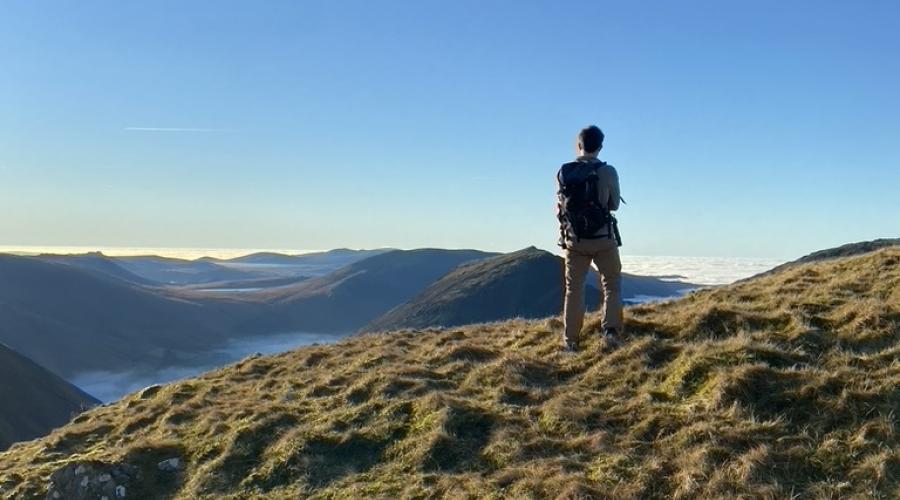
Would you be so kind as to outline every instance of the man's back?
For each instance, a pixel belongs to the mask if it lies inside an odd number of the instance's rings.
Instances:
[[[618,210],[621,198],[618,174],[613,166],[594,158],[589,158],[567,163],[560,168],[557,177],[560,187],[569,179],[585,177],[590,170],[596,169],[598,177],[598,201],[606,210],[613,211]]]

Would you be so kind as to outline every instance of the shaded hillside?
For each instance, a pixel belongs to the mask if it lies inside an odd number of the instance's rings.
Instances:
[[[177,361],[182,352],[198,352],[208,348],[211,342],[227,333],[229,325],[235,323],[240,308],[224,308],[165,297],[145,288],[125,282],[118,278],[68,265],[45,262],[31,257],[0,256],[0,340],[50,370],[63,376],[86,370],[108,370]]]
[[[323,333],[355,331],[394,307],[407,301],[447,273],[464,263],[496,255],[474,250],[419,249],[407,251],[396,250],[374,256],[352,264],[328,275],[303,281],[295,286],[285,287],[244,294],[244,299],[260,301],[270,305],[266,312],[242,327],[248,330],[279,330],[289,327],[295,330]]]
[[[518,251],[482,260],[460,267],[442,278],[410,301],[395,308],[366,326],[365,331],[382,331],[406,328],[444,327],[510,319],[519,317],[528,319],[539,318],[560,314],[563,302],[564,262],[561,258],[545,251],[532,247]],[[654,278],[627,275],[623,275],[623,297],[627,299],[640,296],[671,296],[695,286],[680,282],[669,282]],[[600,292],[589,285],[586,290],[586,304],[592,310],[598,306]]]
[[[100,252],[90,252],[92,253],[65,255],[41,254],[35,258],[43,261],[74,266],[90,271],[96,272],[119,279],[128,283],[146,286],[154,286],[159,283],[145,278],[133,273],[116,263],[114,259],[106,256]]]
[[[191,285],[186,285],[183,290],[170,290],[172,295],[181,296],[191,296],[190,290],[200,292],[200,296],[210,296],[202,292],[217,291],[223,289],[228,289],[236,291],[259,291],[263,289],[295,285],[310,278],[309,276],[285,276],[283,277],[274,277],[266,278],[246,279],[234,281],[222,281]],[[188,293],[178,293],[184,291]]]
[[[100,402],[28,359],[0,343],[0,425],[0,452],[15,442],[29,440],[46,434],[53,429],[69,422],[71,417]]]
[[[802,264],[843,257],[854,256],[893,246],[900,246],[900,238],[884,238],[868,241],[844,244],[838,247],[831,248],[814,252],[797,259],[778,266],[756,276],[763,276],[783,271],[789,268]]]
[[[65,497],[74,477],[94,489],[99,472],[109,471],[138,498],[463,498],[900,498],[900,390],[900,249],[888,249],[862,256],[804,265],[746,283],[699,291],[679,301],[629,308],[626,345],[611,352],[589,334],[584,351],[573,355],[559,352],[559,321],[514,321],[463,328],[357,336],[330,346],[311,347],[277,356],[252,358],[202,377],[140,392],[107,407],[93,409],[48,437],[0,452],[0,486],[9,497],[32,498],[54,491]]]

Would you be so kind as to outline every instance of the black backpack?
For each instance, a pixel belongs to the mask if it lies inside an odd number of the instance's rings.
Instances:
[[[559,212],[558,216],[561,231],[560,246],[566,249],[566,241],[576,242],[582,239],[615,238],[621,247],[621,238],[619,237],[616,219],[599,200],[598,189],[599,179],[598,170],[606,164],[602,162],[590,163],[574,162],[565,165],[561,168],[559,176]]]

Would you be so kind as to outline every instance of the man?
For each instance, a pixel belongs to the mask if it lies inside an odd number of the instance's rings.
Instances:
[[[569,351],[577,351],[585,312],[584,295],[586,277],[593,261],[599,273],[602,296],[602,332],[607,345],[615,347],[621,344],[619,335],[623,327],[621,292],[621,263],[618,248],[621,244],[616,221],[611,212],[618,209],[621,200],[618,176],[615,168],[597,159],[603,144],[605,134],[597,127],[592,125],[580,131],[576,146],[578,160],[562,165],[557,175],[558,187],[558,217],[561,228],[560,244],[565,252],[565,289],[563,347]]]

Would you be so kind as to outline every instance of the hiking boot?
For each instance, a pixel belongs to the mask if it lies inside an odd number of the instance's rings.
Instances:
[[[606,345],[611,348],[617,348],[622,345],[622,341],[617,330],[614,328],[607,328],[604,332],[602,336]]]

